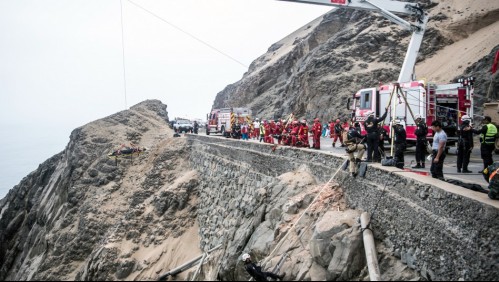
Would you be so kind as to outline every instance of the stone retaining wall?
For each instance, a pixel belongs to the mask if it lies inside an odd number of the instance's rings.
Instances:
[[[364,178],[353,178],[346,172],[339,173],[336,179],[343,187],[350,208],[373,212],[377,205],[372,225],[376,238],[383,241],[411,268],[420,272],[423,277],[433,280],[496,280],[499,276],[499,202],[489,200],[486,195],[422,176],[376,165],[370,165]],[[203,248],[212,247],[224,241],[229,242],[228,252],[236,259],[254,230],[264,219],[267,195],[271,196],[279,175],[305,167],[312,172],[319,182],[327,182],[345,160],[345,156],[305,149],[278,147],[274,151],[271,145],[252,142],[245,142],[216,137],[189,135],[191,149],[190,162],[204,178],[200,190],[201,205],[198,210]]]

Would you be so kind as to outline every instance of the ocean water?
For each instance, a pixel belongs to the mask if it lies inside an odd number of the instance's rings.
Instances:
[[[0,125],[0,170],[3,174],[0,178],[0,199],[4,198],[8,191],[20,182],[26,176],[33,171],[37,169],[39,165],[49,158],[58,153],[63,151],[69,140],[71,129],[65,128],[52,128],[47,123],[41,126],[37,125]]]

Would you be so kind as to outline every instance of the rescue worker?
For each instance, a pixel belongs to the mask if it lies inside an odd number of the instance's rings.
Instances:
[[[334,131],[333,147],[337,146],[336,145],[338,138],[341,144],[341,147],[345,147],[344,141],[342,135],[344,130],[341,123],[340,119],[337,119],[333,126],[331,130],[332,134],[333,134]]]
[[[274,138],[276,138],[278,142],[279,145],[283,144],[282,143],[283,128],[280,121],[278,121],[274,130]]]
[[[393,126],[395,137],[394,143],[395,147],[395,153],[394,158],[396,163],[395,166],[400,169],[403,169],[404,165],[404,150],[405,152],[407,146],[406,141],[406,131],[400,121],[401,120],[396,120]]]
[[[474,134],[480,134],[480,140],[481,148],[480,146],[481,154],[481,158],[483,159],[484,171],[488,166],[492,165],[494,161],[492,156],[495,150],[495,146],[496,136],[498,132],[496,126],[491,123],[491,119],[489,116],[485,116],[483,122],[484,124],[481,130],[474,130]]]
[[[193,128],[193,132],[194,134],[198,134],[199,125],[196,120],[195,122],[194,120]]]
[[[300,128],[300,126],[298,121],[293,121],[292,126],[292,128],[290,133],[291,139],[291,146],[297,146],[298,140],[298,135]]]
[[[260,123],[258,118],[257,117],[253,123],[253,136],[252,136],[254,140],[258,139],[258,138],[260,134]]]
[[[458,146],[457,171],[459,173],[471,173],[468,167],[470,160],[470,156],[474,146],[473,141],[473,130],[471,126],[471,118],[467,115],[462,116],[462,123],[459,129],[458,134],[459,137],[458,142]]]
[[[266,120],[264,120],[262,125],[261,123],[259,126],[259,133],[260,137],[259,142],[262,142],[262,140],[264,141],[265,136],[266,132],[264,124],[266,123]]]
[[[300,147],[310,148],[308,131],[309,131],[308,125],[305,119],[304,119],[298,127],[298,141],[296,145]]]
[[[379,150],[378,150],[380,138],[380,133],[378,129],[378,124],[386,119],[388,112],[388,108],[385,108],[385,112],[382,117],[375,119],[375,114],[372,110],[368,114],[368,119],[364,122],[364,126],[367,132],[367,146],[368,153],[367,158],[367,162],[380,162],[381,158]]]
[[[313,148],[319,150],[320,150],[320,141],[323,127],[318,118],[317,118],[315,119],[314,120],[314,125],[312,126],[313,138]]]
[[[489,198],[495,200],[499,200],[499,162],[494,162],[493,164],[489,166],[482,172],[485,179],[489,184],[489,190],[490,190],[488,194]]]
[[[365,148],[364,142],[366,138],[362,136],[358,128],[360,128],[360,124],[356,123],[355,126],[351,126],[347,134],[347,139],[345,142],[346,147],[346,151],[349,155],[350,165],[350,172],[353,177],[357,177],[357,169],[365,152],[366,146]],[[357,157],[354,156],[355,152],[357,152]]]
[[[416,139],[416,155],[415,153],[416,161],[416,166],[411,167],[415,169],[425,168],[425,164],[427,149],[427,139],[428,129],[426,123],[422,118],[420,114],[416,114],[415,116],[415,120],[417,127],[415,131]]]
[[[282,281],[286,274],[285,271],[282,275],[278,275],[270,272],[263,272],[260,266],[257,266],[256,264],[251,261],[251,256],[246,253],[242,255],[242,260],[245,264],[245,269],[255,280],[256,281],[267,281],[268,276],[269,277],[275,280],[280,279],[278,280]]]

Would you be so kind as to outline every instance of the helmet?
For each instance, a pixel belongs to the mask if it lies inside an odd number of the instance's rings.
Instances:
[[[399,120],[395,120],[394,123],[394,125],[401,125],[401,121]]]
[[[338,123],[341,122],[340,119],[336,119],[337,124]]]
[[[296,121],[293,121],[293,123],[292,124],[296,125],[300,122]]]
[[[470,116],[466,115],[463,115],[461,119],[463,122],[466,121],[470,121],[471,120]]]
[[[259,118],[254,119],[257,121],[259,121]]]
[[[277,125],[281,125],[281,122],[277,122]]]
[[[243,262],[252,257],[248,254],[246,253],[242,255],[242,260]]]
[[[417,114],[414,116],[415,120],[420,119],[423,117],[419,114]]]
[[[314,122],[319,122],[320,121],[317,117],[316,119],[315,117]]]
[[[304,124],[306,123],[306,120],[304,119],[300,122]]]

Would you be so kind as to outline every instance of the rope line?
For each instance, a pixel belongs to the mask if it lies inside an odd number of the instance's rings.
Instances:
[[[296,228],[297,223],[300,222],[300,221],[309,210],[312,206],[319,198],[325,189],[329,186],[330,182],[334,179],[339,172],[343,166],[347,161],[346,159],[343,164],[339,166],[336,172],[323,187],[314,199],[305,210],[297,220],[296,220],[283,238],[281,238],[276,246],[272,251],[266,258],[261,265],[263,265],[267,263],[268,262],[268,258],[273,256],[276,251],[282,246],[282,242],[288,237],[288,235],[292,233],[291,231]]]
[[[190,37],[222,55],[226,57],[240,65],[246,68],[250,68],[247,65],[231,56],[220,50],[212,45],[192,34],[183,29],[176,25],[168,21],[151,11],[130,0],[127,0],[127,1],[158,19]]]

